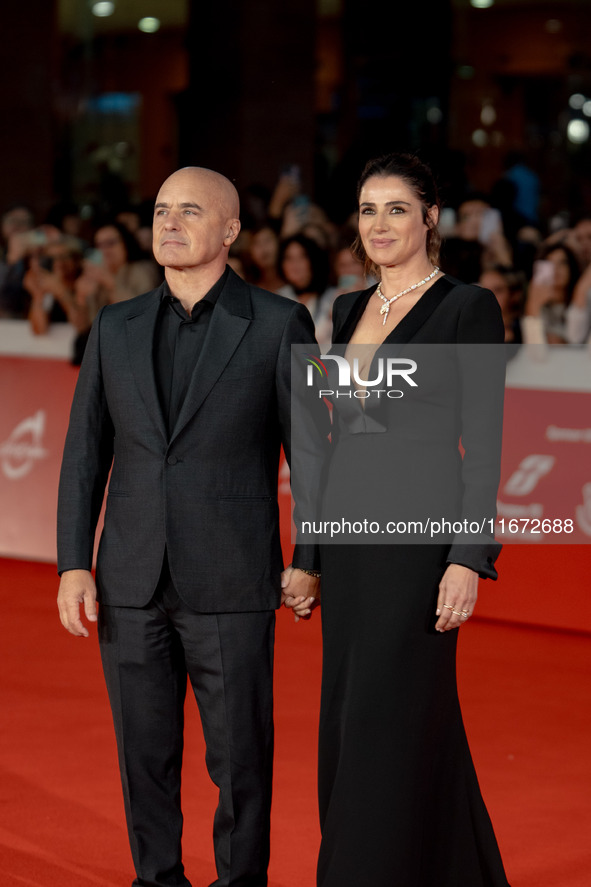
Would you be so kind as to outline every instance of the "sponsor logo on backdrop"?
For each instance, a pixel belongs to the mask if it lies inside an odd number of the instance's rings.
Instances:
[[[43,446],[43,438],[46,422],[46,414],[44,410],[39,410],[36,414],[21,421],[12,432],[6,441],[0,444],[0,465],[3,473],[9,480],[17,480],[29,474],[37,461],[47,458],[48,452]]]
[[[572,428],[560,427],[553,425],[549,425],[546,430],[546,439],[552,441],[575,443],[591,443],[591,428]]]
[[[577,522],[580,528],[586,535],[591,536],[591,483],[585,483],[582,489],[583,504],[576,507],[576,514]]]
[[[521,504],[507,503],[497,499],[497,508],[498,516],[508,518],[539,518],[543,516],[544,508],[541,503],[535,503]]]
[[[537,485],[540,479],[551,471],[556,461],[555,457],[551,455],[532,454],[524,458],[516,470],[507,481],[503,489],[504,494],[515,496],[524,496],[532,492]]]

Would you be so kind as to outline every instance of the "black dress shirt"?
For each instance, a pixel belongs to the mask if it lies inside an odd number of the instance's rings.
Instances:
[[[173,431],[185,398],[198,359],[202,350],[213,309],[226,280],[228,273],[227,267],[224,273],[203,298],[195,304],[189,316],[179,300],[171,294],[168,285],[165,281],[155,332],[153,349],[156,383],[161,406],[169,436]]]

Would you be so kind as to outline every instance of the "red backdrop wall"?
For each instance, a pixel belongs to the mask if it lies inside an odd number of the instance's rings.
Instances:
[[[585,392],[539,391],[520,388],[507,390],[502,478],[499,494],[499,517],[505,520],[504,549],[498,562],[499,582],[482,582],[477,614],[494,618],[591,632],[591,547],[591,466],[589,456],[591,441],[589,394]],[[77,371],[63,360],[0,356],[0,556],[55,562],[55,510],[60,461]],[[290,519],[289,474],[285,465],[281,469],[280,485],[283,537],[287,555],[290,547]],[[573,533],[543,532],[542,520],[573,520]]]

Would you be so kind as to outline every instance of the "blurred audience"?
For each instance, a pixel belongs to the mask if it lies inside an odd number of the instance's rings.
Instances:
[[[520,319],[523,309],[526,280],[523,272],[513,268],[498,265],[481,272],[478,282],[482,286],[492,291],[496,297],[502,312],[503,321],[505,329],[505,342],[517,344],[522,342],[520,323]]]
[[[37,335],[46,333],[51,323],[68,321],[80,332],[85,321],[75,298],[75,284],[82,271],[82,250],[79,242],[74,238],[65,235],[59,239],[46,245],[38,255],[31,256],[28,266],[23,278],[23,288],[31,295],[28,316],[33,332]]]
[[[46,222],[56,228],[63,234],[76,239],[83,248],[87,248],[92,231],[88,221],[83,220],[78,206],[71,202],[61,202],[54,205],[50,210],[46,219]]]
[[[539,179],[520,156],[507,157],[504,174],[494,183],[490,194],[472,193],[441,211],[440,228],[443,239],[441,267],[444,272],[469,283],[477,281],[495,293],[502,311],[506,342],[582,343],[591,339],[591,211],[574,218],[566,208],[548,220],[545,240],[538,215],[540,198]],[[75,362],[80,360],[92,321],[103,305],[131,298],[158,285],[162,277],[151,256],[151,202],[120,206],[110,221],[93,230],[89,220],[76,205],[61,203],[52,208],[44,224],[36,228],[32,211],[24,203],[7,208],[1,219],[0,262],[0,317],[29,319],[34,334],[44,335],[53,323],[69,322],[78,334]],[[251,185],[243,191],[243,228],[228,259],[234,271],[250,282],[305,304],[313,317],[320,344],[329,344],[332,330],[332,303],[340,293],[362,290],[376,282],[365,276],[363,267],[349,248],[356,235],[356,212],[338,229],[324,208],[313,202],[303,187],[300,168],[294,164],[284,167],[272,192],[263,185]]]
[[[278,272],[285,284],[278,290],[279,294],[292,299],[296,299],[307,307],[315,324],[318,341],[322,343],[327,342],[327,335],[330,331],[330,308],[325,297],[328,288],[330,267],[328,253],[314,240],[303,234],[296,234],[280,242],[277,264]]]
[[[502,216],[499,210],[491,206],[489,199],[484,195],[475,194],[462,202],[458,207],[456,224],[451,236],[447,236],[443,242],[441,253],[441,267],[446,273],[468,283],[477,281],[482,270],[500,265],[506,267],[513,266],[513,253],[504,233]]]
[[[572,230],[573,247],[577,254],[582,268],[586,268],[591,262],[591,214],[586,214],[579,217]]]
[[[591,260],[581,275],[574,288],[572,300],[566,309],[565,316],[566,337],[568,342],[572,344],[581,344],[587,341],[591,341]]]
[[[572,300],[575,287],[580,275],[579,263],[575,254],[565,243],[559,244],[550,243],[542,247],[534,264],[533,273],[528,289],[524,315],[521,322],[523,341],[528,344],[567,344],[569,340],[566,324],[566,311]]]
[[[363,262],[355,256],[350,245],[345,244],[336,251],[332,260],[331,279],[336,283],[327,289],[323,297],[323,310],[322,323],[317,323],[316,327],[319,344],[326,346],[330,344],[332,339],[332,310],[335,299],[340,295],[347,292],[362,291],[377,281],[368,279],[365,274]]]
[[[98,310],[106,304],[123,301],[154,288],[161,278],[154,260],[146,259],[139,244],[127,227],[119,222],[112,222],[97,229],[94,239],[94,250],[90,252],[84,262],[83,272],[77,282],[77,294],[84,299],[88,307],[90,322],[94,319]]]
[[[269,203],[268,220],[275,228],[283,240],[298,234],[302,234],[318,243],[321,248],[328,250],[335,245],[338,235],[337,227],[331,222],[325,210],[311,201],[308,195],[303,192],[299,167],[294,164],[285,170],[279,178]]]
[[[271,224],[265,222],[252,229],[249,250],[249,266],[247,275],[250,282],[272,292],[278,292],[285,283],[284,279],[280,275],[277,268],[279,245],[279,236]]]
[[[47,245],[60,239],[61,233],[58,229],[50,225],[44,225],[34,229],[23,229],[22,224],[8,226],[5,255],[0,286],[0,317],[8,318],[25,319],[28,315],[30,303],[30,294],[23,285],[24,277],[29,268],[31,262],[40,257]]]
[[[120,210],[115,217],[115,221],[127,228],[133,235],[146,257],[151,257],[152,253],[152,227],[153,205],[151,201],[145,201],[138,205],[130,205]]]
[[[363,262],[355,256],[350,245],[342,245],[335,255],[333,262],[333,269],[336,282],[335,290],[337,295],[348,292],[352,292],[365,289],[375,281],[368,281],[365,275]]]
[[[23,205],[16,205],[3,213],[1,220],[0,232],[1,236],[0,253],[0,259],[5,262],[9,242],[13,234],[22,234],[33,229],[34,225],[34,220],[33,215],[29,208]]]
[[[146,258],[139,244],[127,227],[119,222],[113,222],[99,227],[95,234],[94,247],[84,259],[82,272],[75,281],[75,298],[79,322],[76,327],[79,333],[75,348],[74,363],[80,362],[92,323],[98,312],[104,305],[127,300],[152,289],[160,283],[162,276],[154,261]]]
[[[514,213],[514,223],[518,228],[528,225],[537,226],[539,222],[539,207],[541,186],[539,176],[528,165],[523,154],[519,152],[510,152],[504,160],[505,171],[501,181],[511,184],[511,199],[507,211]]]

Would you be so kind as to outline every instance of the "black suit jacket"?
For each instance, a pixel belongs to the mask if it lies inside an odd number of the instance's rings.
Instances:
[[[97,558],[98,599],[105,604],[141,607],[148,602],[156,587],[166,547],[172,579],[181,598],[199,612],[233,612],[275,608],[279,604],[282,562],[277,499],[278,468],[281,443],[290,459],[290,364],[292,343],[315,343],[313,323],[307,310],[300,304],[250,286],[231,271],[213,311],[206,339],[176,425],[169,439],[158,399],[153,363],[153,339],[162,288],[103,309],[93,325],[75,393],[61,471],[58,512],[58,571],[91,567],[94,537],[106,482],[112,465],[104,526]],[[317,551],[305,545],[294,552],[294,564],[310,568],[317,567]],[[311,445],[323,446],[317,428],[310,430]]]
[[[430,402],[418,406],[413,402],[410,407],[413,427],[424,426],[427,437],[442,435],[456,445],[460,436],[465,452],[461,467],[461,516],[469,518],[474,514],[495,516],[500,469],[505,364],[504,359],[504,328],[500,308],[493,293],[476,285],[468,285],[446,275],[430,287],[385,340],[384,345],[457,346],[458,375],[443,396],[439,415]],[[447,561],[465,565],[476,571],[484,578],[497,578],[494,563],[502,547],[488,534],[468,536],[463,534],[454,537]],[[333,308],[333,343],[343,345],[349,341],[375,288],[366,291],[344,294],[335,301]],[[405,424],[403,403],[395,402],[393,426]],[[387,414],[387,403],[381,402],[377,413],[385,408]],[[441,419],[438,425],[433,425],[433,415]],[[408,459],[414,447],[409,443]],[[453,490],[453,475],[448,480]],[[339,432],[335,427],[333,441]]]

